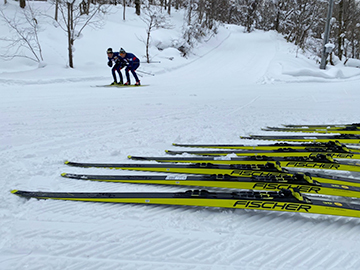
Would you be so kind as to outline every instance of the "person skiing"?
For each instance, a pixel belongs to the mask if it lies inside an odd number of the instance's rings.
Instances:
[[[112,67],[112,74],[114,81],[109,85],[123,85],[123,77],[121,71],[121,70],[125,65],[124,66],[125,62],[124,63],[121,57],[120,57],[118,52],[113,52],[112,48],[108,48],[107,51],[108,59],[108,63],[107,63],[109,67]],[[116,71],[119,75],[120,80],[119,83],[117,82]],[[113,67],[113,63],[114,61],[115,65]]]
[[[124,63],[126,67],[125,71],[127,80],[128,81],[124,84],[126,85],[130,85],[130,77],[129,72],[130,70],[134,77],[136,82],[135,83],[136,86],[141,86],[140,81],[135,71],[140,65],[140,61],[139,60],[134,54],[127,52],[122,48],[121,48],[119,52],[119,54],[122,59],[125,63]]]

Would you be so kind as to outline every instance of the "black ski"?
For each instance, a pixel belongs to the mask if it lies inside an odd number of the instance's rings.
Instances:
[[[224,176],[220,178],[214,175],[206,176],[155,176],[151,175],[147,176],[135,175],[93,175],[71,174],[63,173],[63,177],[75,179],[108,182],[115,182],[126,183],[167,185],[209,187],[241,189],[262,190],[277,190],[293,188],[297,188],[300,192],[313,194],[324,195],[349,197],[360,198],[360,187],[349,186],[342,182],[341,185],[325,183],[321,183],[302,173],[297,173],[291,176],[291,175],[279,177],[271,176],[259,177],[261,176],[247,177],[238,177]]]
[[[342,144],[337,141],[328,141],[330,142],[318,143],[320,142],[310,143],[312,142],[304,143],[285,143],[263,144],[255,145],[233,144],[184,144],[174,143],[171,145],[178,147],[198,148],[221,149],[229,149],[250,150],[267,150],[288,149],[304,150],[307,149],[317,149],[322,148],[334,150],[339,149],[346,149],[350,151],[356,152],[360,150],[359,148],[350,148],[343,144]]]
[[[234,158],[194,157],[152,157],[130,156],[128,158],[136,160],[152,160],[160,162],[194,163],[197,164],[218,164],[237,165],[241,164],[254,165],[264,165],[270,162],[276,163],[283,167],[288,167],[310,169],[319,169],[334,170],[345,171],[360,172],[360,162],[350,161],[342,161],[334,160],[331,156],[319,154],[315,156],[303,157],[281,157],[253,156],[238,157]]]
[[[336,135],[317,135],[313,134],[315,135],[300,136],[294,135],[285,135],[281,136],[273,135],[275,136],[269,135],[270,136],[262,135],[258,135],[242,136],[239,138],[244,139],[268,140],[283,141],[304,142],[320,142],[339,141],[340,143],[349,144],[360,144],[360,135],[350,135],[346,134]]]

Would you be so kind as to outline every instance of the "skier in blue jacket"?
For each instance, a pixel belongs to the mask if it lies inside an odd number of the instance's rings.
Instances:
[[[108,58],[108,63],[107,63],[109,67],[112,67],[112,75],[114,79],[113,83],[110,84],[113,85],[118,85],[118,84],[122,85],[123,83],[123,77],[121,71],[121,69],[125,66],[123,61],[118,52],[113,52],[112,48],[108,48],[107,52]],[[120,82],[118,83],[117,81],[116,72],[119,74]],[[113,67],[113,63],[115,64]]]
[[[122,48],[121,47],[119,54],[122,59],[125,63],[126,67],[125,71],[127,80],[128,81],[124,84],[126,85],[130,85],[130,78],[129,72],[130,70],[136,80],[135,85],[139,86],[140,85],[140,81],[135,71],[139,66],[140,65],[140,61],[134,54],[127,52]]]

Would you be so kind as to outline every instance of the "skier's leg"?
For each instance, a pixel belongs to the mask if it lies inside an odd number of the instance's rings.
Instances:
[[[112,75],[115,83],[117,83],[116,72],[116,67],[115,65],[112,69]]]
[[[130,79],[129,70],[128,66],[125,70],[127,80],[128,81],[125,83],[130,85]]]
[[[139,82],[139,79],[134,69],[131,69],[131,71],[134,77],[136,82]]]
[[[119,74],[120,82],[118,83],[123,84],[123,78],[120,66],[119,67],[117,70],[118,74]]]
[[[139,66],[139,64],[134,64],[132,69],[131,70],[132,73],[134,77],[136,82],[140,82],[140,81],[135,71]]]

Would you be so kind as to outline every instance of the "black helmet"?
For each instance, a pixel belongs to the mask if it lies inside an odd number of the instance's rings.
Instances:
[[[113,52],[112,48],[108,48],[107,51],[107,53],[113,53]]]
[[[126,54],[126,51],[122,48],[121,47],[119,53],[122,54]]]

